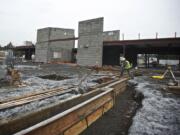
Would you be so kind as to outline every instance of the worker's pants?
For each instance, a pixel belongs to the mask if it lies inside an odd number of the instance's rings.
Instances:
[[[131,79],[133,79],[134,78],[132,73],[131,73],[130,69],[125,69],[123,68],[122,67],[120,76],[121,78],[126,70],[128,74]]]

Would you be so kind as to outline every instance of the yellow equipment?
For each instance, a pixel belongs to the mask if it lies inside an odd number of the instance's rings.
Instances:
[[[163,79],[165,77],[162,75],[160,76],[152,76],[153,79]]]
[[[174,81],[177,81],[172,71],[170,66],[168,66],[168,67],[164,74],[159,76],[152,76],[153,79],[164,79],[165,76],[169,71]]]

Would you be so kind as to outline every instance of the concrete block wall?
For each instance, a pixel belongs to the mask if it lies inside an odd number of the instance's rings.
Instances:
[[[103,32],[103,41],[108,41],[119,40],[120,38],[120,30],[116,30],[112,31],[107,31]]]
[[[75,44],[74,40],[56,41],[52,41],[55,40],[72,38],[76,37],[74,35],[74,29],[55,28],[53,28],[49,27],[47,28],[39,29],[37,32],[37,41],[35,55],[35,61],[38,62],[43,62],[45,63],[56,60],[57,61],[66,61],[70,62],[71,60],[71,55],[72,49],[73,49]],[[56,58],[54,58],[54,53],[58,53],[61,54],[60,57]]]
[[[50,32],[50,28],[44,28],[42,29],[38,29],[37,32],[37,43],[41,42],[45,42],[49,40]]]
[[[47,63],[48,61],[48,44],[50,43],[46,42],[41,42],[43,43],[37,43],[35,47],[35,62],[40,62]]]
[[[51,28],[50,38],[49,36],[50,40],[60,39],[73,38],[74,38],[74,29],[70,29],[58,28]]]
[[[74,48],[74,44],[75,44],[74,40],[70,40],[68,41],[59,41],[51,42],[49,52],[50,54],[49,55],[51,59],[48,60],[50,61],[61,61],[70,62],[72,58],[72,49]],[[53,58],[54,52],[60,52],[62,57],[60,58]]]
[[[98,66],[102,66],[103,41],[103,26],[104,18],[95,18],[97,19],[93,19],[79,22],[79,28],[78,26],[79,32],[78,48],[77,57],[77,63],[78,65],[87,66],[93,66],[97,65]]]

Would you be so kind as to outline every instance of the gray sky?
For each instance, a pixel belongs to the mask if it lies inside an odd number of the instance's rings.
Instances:
[[[28,40],[36,42],[36,31],[38,28],[49,27],[74,28],[76,31],[76,37],[78,30],[78,22],[84,20],[100,17],[104,17],[104,30],[119,30],[123,33],[125,33],[125,39],[137,39],[139,31],[141,34],[141,38],[155,38],[155,32],[159,32],[159,37],[170,37],[174,36],[174,32],[177,32],[177,36],[180,36],[180,0],[0,0],[0,44],[4,46],[11,41],[15,45],[22,45],[24,40]]]

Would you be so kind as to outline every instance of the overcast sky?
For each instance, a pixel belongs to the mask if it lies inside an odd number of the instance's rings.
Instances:
[[[28,40],[36,42],[36,32],[38,28],[51,27],[72,28],[76,30],[76,37],[78,32],[78,21],[80,21],[100,17],[104,17],[104,30],[120,30],[121,34],[125,32],[125,39],[137,39],[139,31],[141,34],[141,38],[155,38],[155,32],[159,32],[159,37],[170,37],[174,36],[174,32],[177,32],[177,36],[180,36],[180,0],[0,0],[0,44],[4,46],[11,41],[15,45],[22,45],[24,40]]]

